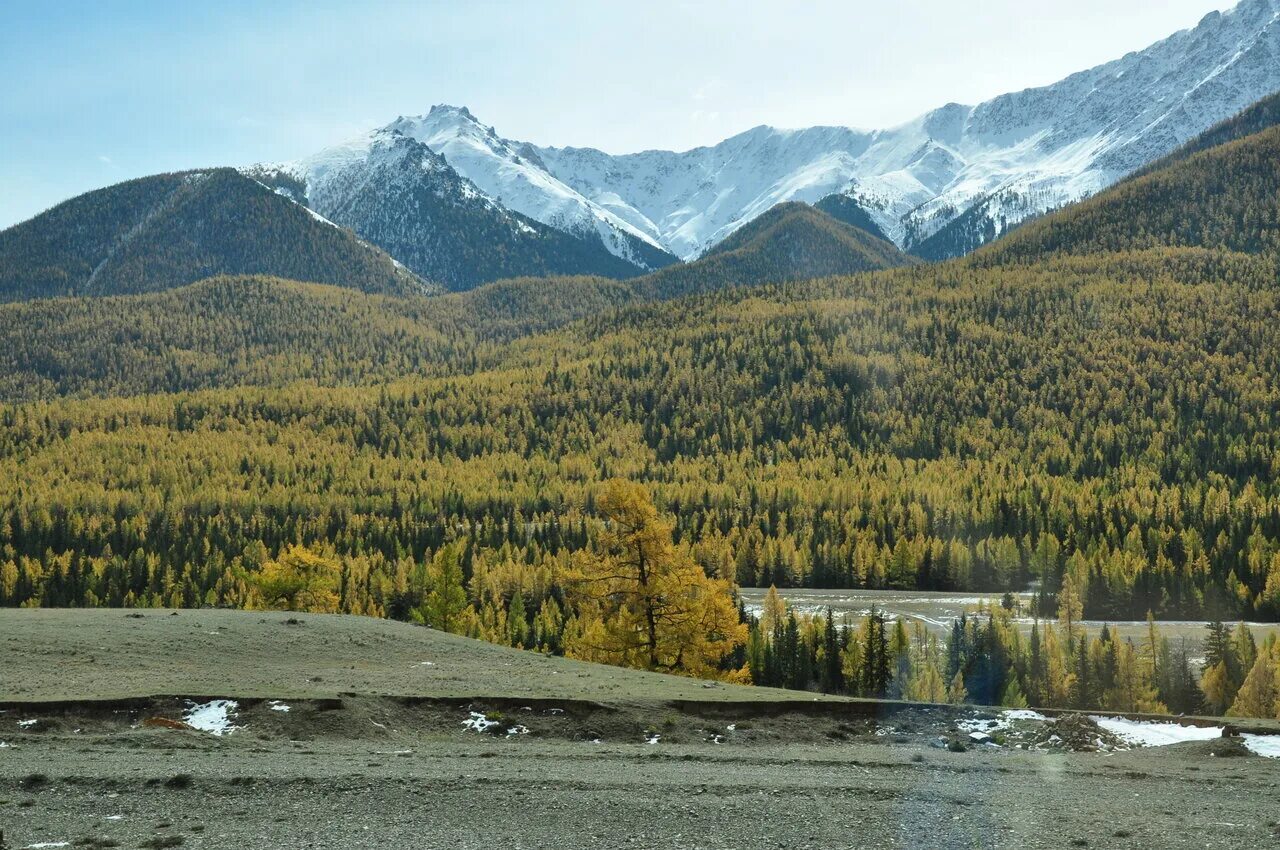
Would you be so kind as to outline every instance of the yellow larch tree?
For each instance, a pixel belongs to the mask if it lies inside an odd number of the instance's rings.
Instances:
[[[564,638],[566,655],[589,660],[702,677],[722,676],[721,661],[747,639],[747,628],[740,620],[730,582],[708,577],[684,550],[673,545],[671,524],[660,516],[644,486],[620,479],[607,481],[596,503],[606,523],[593,550],[580,554],[564,583],[578,612],[578,626]]]

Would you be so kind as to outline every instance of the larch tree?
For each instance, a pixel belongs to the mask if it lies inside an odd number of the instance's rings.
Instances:
[[[294,611],[330,613],[338,611],[342,568],[338,562],[301,546],[291,546],[278,557],[265,563],[255,578],[254,583],[264,607]]]
[[[565,583],[581,618],[591,619],[566,638],[566,654],[584,659],[709,678],[724,675],[720,662],[746,641],[747,627],[740,622],[732,585],[726,580],[709,578],[684,550],[672,545],[672,525],[660,516],[644,486],[621,479],[607,481],[595,504],[606,522],[593,550],[580,553]]]
[[[775,585],[771,584],[762,601],[761,616],[761,626],[766,634],[772,634],[775,627],[786,620],[787,607],[785,602],[779,594]]]
[[[1059,605],[1058,618],[1065,631],[1069,646],[1074,636],[1074,626],[1081,618],[1083,614],[1083,601],[1076,587],[1075,581],[1069,571],[1063,577],[1058,599]]]
[[[1236,695],[1234,702],[1227,712],[1228,716],[1262,718],[1277,717],[1277,700],[1280,696],[1280,691],[1277,687],[1276,659],[1272,657],[1271,653],[1265,646],[1257,652],[1253,665]]]

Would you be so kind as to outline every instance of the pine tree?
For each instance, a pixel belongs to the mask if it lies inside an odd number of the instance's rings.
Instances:
[[[841,693],[844,689],[843,662],[838,630],[834,621],[834,615],[832,609],[828,607],[824,623],[822,655],[822,674],[820,678],[820,689],[826,693]]]
[[[422,618],[428,626],[447,632],[461,632],[462,615],[467,607],[467,595],[463,583],[463,573],[457,544],[449,544],[440,548],[435,554],[427,571],[427,594],[422,610]]]
[[[910,641],[904,620],[900,617],[894,623],[889,643],[889,657],[891,661],[891,678],[888,690],[889,697],[895,699],[904,699],[904,692],[913,672]]]
[[[527,647],[529,636],[529,626],[522,593],[517,591],[513,597],[508,610],[507,625],[508,642],[510,646],[521,648]]]
[[[864,696],[883,698],[886,694],[892,677],[888,638],[886,634],[886,621],[882,612],[877,608],[873,608],[865,623],[862,669],[863,678],[862,683]]]

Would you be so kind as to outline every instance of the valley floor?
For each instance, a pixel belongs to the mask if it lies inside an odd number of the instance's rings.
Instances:
[[[0,625],[0,823],[7,847],[440,848],[1019,847],[1253,847],[1280,841],[1280,761],[1258,757],[1221,739],[1103,752],[1076,752],[1033,744],[1036,732],[1012,722],[1002,746],[969,742],[971,724],[1006,720],[974,709],[813,700],[812,695],[703,684],[532,656],[382,621],[303,615],[299,625],[276,613],[144,612],[140,621],[121,611],[51,612],[2,611]],[[475,675],[414,682],[401,654],[420,664],[425,653],[448,666],[472,658]],[[246,681],[244,692],[227,690],[238,669]],[[222,647],[212,653],[196,633]],[[209,653],[203,673],[195,655]]]

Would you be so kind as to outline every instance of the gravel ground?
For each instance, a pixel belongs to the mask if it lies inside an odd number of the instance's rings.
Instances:
[[[7,748],[0,763],[0,816],[10,848],[69,842],[71,846],[243,848],[588,848],[618,846],[665,848],[792,847],[1263,847],[1279,841],[1280,769],[1263,758],[1212,758],[1201,743],[1107,755],[938,750],[914,743],[740,744],[591,743],[440,735],[396,750],[345,741],[264,744],[250,735],[176,746],[158,732],[146,743],[92,739]]]
[[[302,625],[286,625],[284,615],[218,612],[145,613],[141,621],[117,612],[0,612],[0,822],[4,847],[381,848],[570,848],[1117,847],[1280,847],[1280,762],[1245,754],[1222,739],[1116,752],[1070,752],[967,745],[959,721],[981,710],[813,702],[811,695],[731,688],[544,659],[381,621],[306,616]],[[213,696],[235,698],[224,735],[187,728],[194,702]],[[422,679],[407,664],[433,659],[443,669]]]

